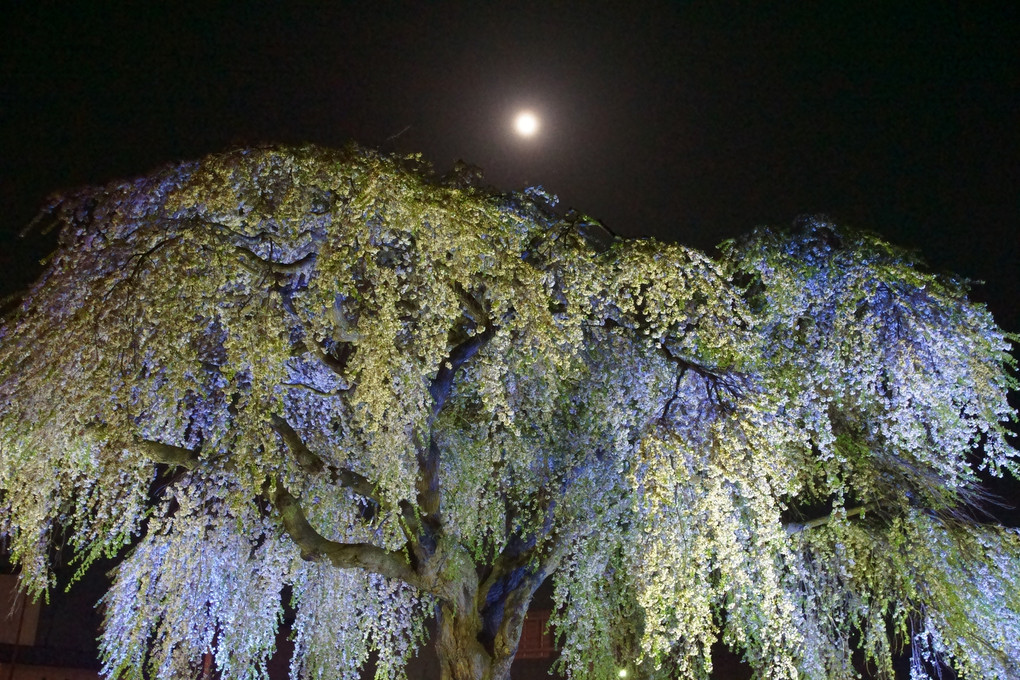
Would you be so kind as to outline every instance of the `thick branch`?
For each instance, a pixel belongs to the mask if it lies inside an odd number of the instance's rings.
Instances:
[[[432,534],[438,532],[440,502],[439,475],[440,451],[432,430],[434,421],[441,411],[452,390],[453,384],[459,369],[477,353],[495,334],[496,328],[486,316],[481,322],[484,326],[484,330],[471,336],[453,348],[447,358],[440,366],[435,377],[431,382],[429,388],[432,403],[427,432],[422,434],[421,440],[418,444],[417,460],[419,468],[417,483],[417,493],[419,506],[431,527]],[[460,288],[461,297],[470,298],[471,302],[465,302],[465,306],[469,307],[468,315],[484,313],[484,306]]]
[[[548,569],[556,568],[554,564],[548,562],[566,542],[554,529],[554,514],[558,500],[546,486],[540,490],[536,503],[539,507],[544,506],[544,515],[542,525],[526,535],[519,534],[510,536],[505,547],[493,562],[492,571],[482,583],[479,592],[484,600],[492,599],[490,593],[494,588],[498,590],[507,579],[508,575],[520,570],[525,570],[534,575],[540,572],[549,573]],[[560,496],[564,495],[579,475],[575,474],[561,483]]]
[[[455,286],[455,290],[459,298],[463,304],[463,313],[468,319],[477,324],[488,325],[488,315],[483,304],[467,291],[458,282]]]
[[[315,356],[322,364],[328,368],[336,375],[341,378],[345,377],[346,368],[351,354],[351,350],[347,348],[341,357],[337,357],[324,349],[317,343],[313,341],[307,341],[300,344],[304,348]],[[348,345],[341,345],[341,347],[351,347]]]
[[[299,465],[306,470],[315,473],[327,472],[334,483],[350,489],[359,495],[376,501],[380,500],[375,485],[365,477],[353,471],[325,464],[319,456],[310,450],[298,434],[285,419],[273,413],[271,417],[271,424],[274,430],[278,433],[297,460]]]
[[[483,620],[482,642],[495,657],[512,659],[519,639],[524,617],[534,593],[548,575],[556,569],[566,552],[570,537],[577,527],[565,533],[555,527],[555,512],[559,501],[594,463],[602,460],[602,453],[597,451],[589,462],[577,466],[561,481],[551,480],[541,488],[535,504],[544,510],[542,524],[529,533],[512,535],[501,553],[493,562],[492,570],[483,581],[478,591],[478,608]]]
[[[141,438],[135,438],[136,443],[149,459],[157,463],[161,463],[193,470],[199,466],[199,452],[189,449]]]
[[[249,248],[233,243],[234,250],[243,257],[241,264],[254,274],[268,272],[280,275],[288,275],[297,274],[305,277],[306,282],[317,260],[317,255],[314,251],[292,262],[281,262],[264,258]],[[350,353],[349,349],[340,357],[334,356],[315,341],[297,343],[311,353],[325,366],[338,376],[343,378]],[[284,307],[303,328],[303,321],[294,309],[289,293],[282,287],[273,287],[282,295]],[[227,231],[234,236],[253,242],[261,242],[261,237],[248,237],[237,233],[224,226],[213,223],[211,225]],[[244,259],[252,260],[255,264],[250,267],[245,264]]]
[[[281,262],[266,260],[262,260],[273,272],[286,274],[299,273],[306,273],[314,266],[317,256],[316,252],[312,252],[292,262]]]
[[[801,523],[789,523],[784,526],[788,535],[792,535],[827,524],[832,521],[834,512],[821,517]],[[863,514],[873,506],[861,506],[844,511],[843,516],[847,518]]]
[[[236,240],[241,240],[251,244],[263,244],[269,241],[270,249],[274,246],[273,242],[267,239],[265,233],[254,236],[243,234],[221,223],[207,221],[202,223],[218,232],[227,232],[223,240],[232,245],[238,254],[255,261],[264,270],[281,274],[307,274],[315,264],[318,254],[314,251],[292,262],[282,262],[266,258],[261,256],[249,248],[238,244]]]
[[[338,396],[343,393],[343,390],[336,390],[326,391],[304,383],[280,383],[281,387],[300,390],[304,391],[324,397],[331,397]]]
[[[330,540],[321,535],[312,527],[298,501],[278,480],[274,491],[269,492],[269,498],[280,514],[282,525],[287,533],[299,548],[303,559],[312,561],[325,559],[339,568],[358,568],[390,578],[399,580],[422,589],[424,585],[410,566],[402,553],[387,550],[372,544],[348,544]]]
[[[279,434],[302,468],[314,473],[327,472],[333,483],[347,488],[359,495],[374,501],[384,508],[390,507],[378,493],[377,487],[367,477],[348,469],[325,464],[319,456],[310,450],[300,436],[283,417],[273,414],[271,418],[271,426]],[[412,508],[406,503],[400,503],[400,514],[405,527],[413,531],[417,530],[417,518]]]
[[[554,572],[566,553],[569,541],[552,531],[537,545],[529,541],[519,541],[526,546],[522,551],[510,545],[500,556],[493,571],[478,590],[477,606],[482,622],[482,630],[479,638],[491,656],[509,665],[517,651],[525,616],[534,594],[550,573]]]
[[[496,330],[494,326],[487,324],[483,332],[475,334],[453,348],[448,357],[441,365],[430,385],[429,390],[433,402],[431,414],[433,419],[440,413],[452,389],[454,379],[460,367],[474,356],[494,335]]]

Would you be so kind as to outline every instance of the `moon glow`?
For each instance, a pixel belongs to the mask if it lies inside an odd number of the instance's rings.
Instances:
[[[537,133],[539,126],[539,121],[536,115],[528,111],[523,111],[518,113],[514,120],[514,128],[519,135],[525,137],[531,137]]]

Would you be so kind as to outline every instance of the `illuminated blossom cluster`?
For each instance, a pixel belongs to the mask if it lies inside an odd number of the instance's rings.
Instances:
[[[716,641],[740,653],[760,679],[854,678],[853,645],[887,675],[898,642],[912,647],[917,678],[948,664],[971,678],[1020,675],[1020,539],[1016,531],[973,521],[980,472],[1018,473],[1008,430],[1011,376],[1008,338],[960,282],[929,274],[913,257],[873,237],[811,219],[787,231],[763,229],[722,245],[718,259],[677,245],[616,238],[592,219],[552,211],[553,199],[542,191],[501,195],[442,183],[416,157],[394,158],[355,148],[252,148],[166,168],[148,177],[66,196],[48,209],[61,228],[61,243],[42,277],[0,331],[0,535],[36,594],[54,585],[47,558],[56,533],[67,532],[85,567],[100,556],[124,555],[105,605],[102,648],[106,674],[113,678],[186,677],[211,653],[223,678],[264,678],[285,609],[294,611],[292,678],[357,678],[371,658],[378,678],[401,678],[434,617],[441,676],[448,680],[507,679],[532,594],[551,578],[562,672],[570,678],[708,678]]]

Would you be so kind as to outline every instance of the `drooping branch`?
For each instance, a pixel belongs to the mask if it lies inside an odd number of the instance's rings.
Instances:
[[[398,579],[421,589],[422,584],[401,553],[386,550],[371,544],[347,544],[326,539],[312,527],[298,501],[284,486],[281,480],[277,480],[275,488],[266,493],[269,499],[279,512],[284,529],[300,549],[304,560],[326,559],[336,566],[343,568],[360,568],[391,578]],[[198,451],[137,437],[136,442],[151,461],[193,470],[200,464]],[[294,454],[306,462],[317,461],[320,468],[322,464],[284,420],[274,416],[274,427],[291,447],[302,451]],[[371,490],[371,485],[367,479],[350,471],[338,470],[337,474],[345,480],[339,482],[360,494],[360,490]]]
[[[306,338],[297,340],[292,345],[292,356],[301,356],[305,353],[310,353],[324,366],[330,370],[337,377],[345,379],[346,367],[354,351],[354,347],[349,336],[337,344],[341,351],[338,356],[326,348],[321,343],[309,338],[304,321],[295,309],[290,294],[282,286],[275,289],[281,296],[283,307],[288,313],[293,321],[301,328]],[[309,389],[306,385],[290,385],[294,387]],[[345,385],[337,391],[344,392],[349,386]],[[332,396],[332,394],[327,394],[323,396]]]
[[[300,436],[290,425],[286,420],[274,413],[271,417],[271,425],[284,442],[302,468],[313,473],[327,472],[330,476],[333,483],[350,489],[359,495],[374,501],[381,502],[375,485],[365,477],[353,471],[340,467],[325,464],[319,456],[312,452]]]
[[[178,235],[165,238],[163,238],[146,250],[139,253],[132,254],[125,263],[122,269],[127,269],[129,264],[134,263],[129,274],[119,279],[103,294],[103,301],[110,299],[119,288],[131,281],[136,280],[149,258],[162,249],[171,245],[179,243],[182,238]]]
[[[667,417],[668,412],[676,398],[683,376],[689,371],[704,379],[709,390],[713,395],[718,395],[723,391],[727,392],[731,398],[738,399],[743,396],[743,389],[739,379],[739,375],[720,371],[709,367],[687,356],[680,354],[670,347],[666,338],[656,344],[656,350],[659,354],[676,367],[677,373],[673,395],[668,399],[661,418]],[[634,326],[629,326],[613,318],[606,318],[600,321],[584,323],[585,327],[597,329],[609,329],[618,328],[630,331],[636,330],[640,331],[647,330],[643,324],[639,323]]]
[[[717,394],[721,391],[725,391],[733,398],[738,399],[744,394],[740,384],[735,380],[733,375],[720,372],[703,365],[687,357],[679,355],[664,342],[659,345],[660,351],[670,362],[676,365],[679,371],[684,372],[691,371],[705,380],[710,389]]]
[[[660,423],[666,422],[669,416],[670,411],[673,405],[679,397],[681,384],[683,379],[687,371],[687,366],[679,366],[677,371],[671,396],[668,398],[663,408],[662,413],[659,419]]]
[[[462,310],[466,318],[475,323],[481,325],[488,325],[488,314],[483,304],[476,298],[463,288],[458,282],[455,286],[455,291],[463,304]]]

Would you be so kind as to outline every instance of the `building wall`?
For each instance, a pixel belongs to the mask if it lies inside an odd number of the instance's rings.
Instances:
[[[95,614],[90,609],[86,615],[68,615],[68,611],[74,612],[82,608],[63,607],[68,596],[55,588],[52,594],[55,606],[46,606],[28,600],[18,588],[18,576],[9,574],[0,574],[0,680],[98,680],[95,646],[95,626],[91,618]]]
[[[44,666],[31,666],[15,663],[13,675],[11,672],[12,664],[0,663],[0,677],[4,680],[99,680],[100,676],[97,672],[89,670]]]
[[[18,589],[18,576],[10,574],[0,574],[0,644],[31,646],[35,644],[39,621],[40,605],[36,602],[28,602],[24,594]]]

